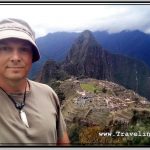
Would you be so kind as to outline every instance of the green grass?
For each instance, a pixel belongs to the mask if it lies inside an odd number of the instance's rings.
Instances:
[[[110,93],[110,91],[107,90],[105,87],[98,87],[97,85],[90,83],[81,83],[80,85],[82,89],[86,91],[87,92],[91,92],[95,94],[104,93],[108,93],[109,92]],[[112,94],[113,93],[111,93],[111,94]]]
[[[79,85],[81,86],[81,88],[86,91],[89,92],[95,92],[95,90],[98,90],[93,84],[83,83]]]

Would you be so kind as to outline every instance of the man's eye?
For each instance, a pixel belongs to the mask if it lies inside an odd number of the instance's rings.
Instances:
[[[27,48],[23,47],[19,49],[22,51],[27,51]]]
[[[31,49],[27,47],[24,47],[20,48],[20,51],[25,52],[29,52],[30,50]]]
[[[6,51],[10,51],[11,49],[10,48],[6,46],[2,46],[1,48],[0,46],[0,50]]]

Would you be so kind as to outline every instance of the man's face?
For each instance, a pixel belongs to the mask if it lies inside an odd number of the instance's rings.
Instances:
[[[7,39],[5,39],[0,41],[0,79],[8,80],[12,80],[18,81],[27,77],[27,75],[32,65],[32,48],[31,44],[27,41],[19,39],[11,38]]]

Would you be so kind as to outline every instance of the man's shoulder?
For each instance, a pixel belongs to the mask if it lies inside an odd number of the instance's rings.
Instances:
[[[28,79],[29,83],[33,85],[40,86],[47,86],[47,85],[39,82]]]
[[[46,93],[44,94],[49,93],[50,95],[54,95],[52,96],[57,97],[57,94],[56,93],[49,85],[41,83],[31,80],[28,79],[30,85],[32,90],[33,91],[37,92],[38,91],[40,93]]]
[[[55,101],[58,105],[59,102],[56,101],[58,101],[58,97],[55,91],[49,86],[45,84],[37,82],[32,80],[28,80],[30,85],[32,89],[31,91],[36,93],[37,95],[37,90],[40,95],[41,93],[45,95],[47,95],[47,94],[53,99],[55,99]]]
[[[46,84],[41,83],[31,80],[28,79],[29,83],[32,88],[37,88],[43,90],[41,89],[46,90],[52,90],[52,88]]]

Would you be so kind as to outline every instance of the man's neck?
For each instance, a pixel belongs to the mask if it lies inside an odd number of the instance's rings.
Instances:
[[[14,80],[16,81],[12,80],[14,81],[10,80],[5,80],[7,81],[3,80],[0,79],[0,87],[4,89],[7,93],[24,93],[25,89],[27,85],[27,79],[23,79],[18,81]]]

